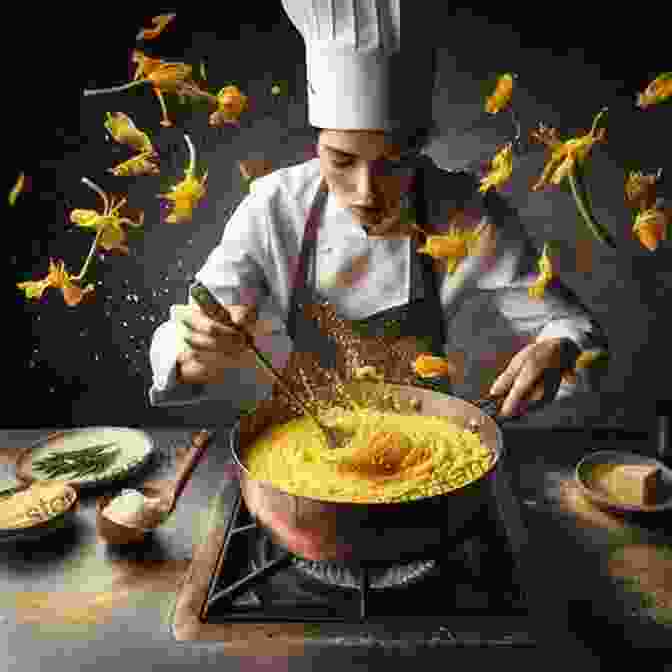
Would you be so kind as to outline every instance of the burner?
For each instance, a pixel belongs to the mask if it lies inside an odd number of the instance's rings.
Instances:
[[[239,491],[234,502],[231,520],[211,584],[203,618],[226,621],[261,621],[345,623],[372,623],[391,618],[439,618],[450,607],[454,614],[499,613],[518,615],[526,610],[525,597],[515,579],[515,570],[503,529],[499,529],[489,507],[485,507],[433,557],[421,557],[384,566],[360,566],[335,562],[306,560],[289,552],[281,545],[274,542],[272,534],[258,524],[246,508]],[[403,590],[403,608],[397,598]]]
[[[361,589],[363,577],[363,570],[359,567],[352,567],[329,561],[313,561],[290,555],[290,566],[304,577],[332,587],[352,589]],[[367,588],[372,589],[381,589],[405,587],[431,574],[437,566],[436,560],[420,560],[412,562],[402,563],[387,566],[371,567],[366,568]],[[257,538],[257,557],[262,567],[284,555],[285,551],[272,542],[268,535],[262,532]]]
[[[436,562],[431,560],[410,563],[378,568],[368,568],[368,588],[373,589],[379,589],[405,587],[427,576],[436,568]],[[327,584],[343,588],[359,589],[362,584],[362,570],[358,568],[349,568],[335,563],[312,561],[296,558],[291,561],[295,568],[309,577]]]
[[[289,554],[290,567],[302,577],[327,587],[361,590],[364,579],[368,589],[379,590],[394,588],[404,588],[436,573],[441,568],[436,560],[426,558],[381,566],[368,566],[364,568],[328,561],[319,561],[309,560]],[[256,557],[261,568],[288,554],[283,548],[274,543],[266,532],[261,530],[256,539]],[[444,550],[444,560],[457,554],[468,555],[475,539],[471,538],[478,520],[482,520],[482,516],[475,516],[471,525],[467,524],[455,537],[453,548]]]

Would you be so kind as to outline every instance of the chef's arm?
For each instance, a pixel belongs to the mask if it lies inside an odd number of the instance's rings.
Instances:
[[[547,286],[542,297],[536,298],[529,295],[529,290],[539,277],[538,261],[540,254],[534,247],[518,213],[501,194],[490,190],[485,198],[487,209],[486,219],[493,223],[496,232],[494,250],[489,258],[478,262],[485,270],[478,280],[479,289],[493,290],[494,301],[499,312],[509,323],[517,334],[529,342],[546,340],[554,338],[566,338],[573,342],[582,353],[601,353],[602,357],[599,364],[575,371],[575,382],[569,382],[564,378],[557,395],[558,399],[580,391],[596,391],[606,371],[605,364],[608,358],[608,344],[605,334],[595,318],[575,293],[564,284],[561,278],[557,277]]]
[[[220,242],[211,252],[195,278],[208,288],[222,305],[256,305],[258,312],[257,328],[269,333],[262,335],[254,333],[256,343],[260,350],[272,354],[278,350],[282,356],[282,344],[276,342],[283,334],[277,334],[278,328],[268,329],[269,316],[265,308],[269,293],[266,270],[269,266],[268,242],[269,200],[267,196],[259,198],[259,184],[268,178],[260,178],[254,181],[252,190],[238,206],[225,226]],[[200,385],[187,384],[179,380],[177,360],[178,354],[187,347],[183,339],[188,328],[182,324],[177,314],[180,310],[177,306],[172,309],[171,319],[160,325],[153,334],[149,355],[153,374],[153,382],[149,392],[150,404],[154,406],[182,406],[208,400],[228,401],[232,406],[242,408],[270,393],[270,384],[266,375],[261,375],[252,352],[246,351],[223,383]],[[194,304],[189,287],[186,304]]]
[[[538,342],[554,338],[566,338],[573,342],[581,353],[600,353],[602,359],[591,366],[575,370],[575,379],[573,383],[564,378],[556,397],[562,398],[581,391],[586,392],[597,391],[606,372],[606,362],[609,354],[607,338],[601,327],[588,309],[584,306],[576,295],[557,277],[546,289],[542,298],[534,298],[529,296],[528,290],[537,277],[528,274],[510,283],[508,288],[498,290],[495,294],[495,301],[498,309],[511,325],[516,333],[522,336],[530,336],[529,340]]]
[[[150,405],[155,406],[182,406],[213,400],[227,402],[230,406],[242,409],[270,394],[272,382],[265,370],[259,365],[252,350],[245,350],[227,373],[225,382],[203,385],[188,384],[182,381],[179,374],[178,354],[186,347],[183,337],[187,330],[174,313],[174,318],[161,324],[154,333],[150,347],[150,359],[153,375],[153,383],[149,391]],[[268,355],[276,368],[283,369],[291,349],[291,344],[281,320],[262,304],[258,318],[251,330],[257,348]],[[189,297],[189,306],[195,302]]]

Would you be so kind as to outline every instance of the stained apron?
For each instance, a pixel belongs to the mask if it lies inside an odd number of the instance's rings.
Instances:
[[[415,229],[407,227],[410,233],[410,292],[406,303],[380,311],[362,319],[347,320],[318,292],[315,281],[310,281],[308,271],[311,259],[315,260],[318,227],[328,194],[328,188],[323,178],[311,206],[304,233],[288,312],[287,331],[294,345],[285,369],[285,377],[297,393],[305,397],[306,388],[300,383],[303,375],[309,385],[323,386],[331,384],[327,371],[336,371],[343,381],[351,379],[355,368],[373,365],[388,383],[426,387],[451,394],[449,377],[420,378],[413,370],[413,363],[419,354],[428,354],[444,357],[444,320],[432,258],[418,252],[420,242]],[[427,222],[427,204],[424,191],[424,168],[421,163],[416,170],[414,183],[408,194],[417,223]],[[422,292],[417,291],[418,283],[422,283]],[[276,386],[274,396],[282,393]]]

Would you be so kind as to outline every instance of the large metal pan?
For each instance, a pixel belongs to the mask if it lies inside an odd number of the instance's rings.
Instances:
[[[267,482],[252,478],[246,466],[246,450],[260,434],[272,425],[282,424],[299,415],[282,397],[264,400],[250,414],[240,417],[231,434],[231,445],[233,458],[238,468],[242,496],[249,511],[275,542],[295,555],[311,560],[329,560],[348,565],[381,565],[431,556],[432,550],[449,542],[481,507],[485,503],[490,492],[490,483],[494,470],[504,457],[503,437],[497,421],[479,407],[464,400],[428,389],[401,385],[388,385],[403,409],[411,409],[410,402],[414,398],[421,402],[420,413],[424,415],[443,416],[463,427],[477,427],[482,441],[496,455],[489,469],[474,481],[456,490],[403,503],[386,503],[332,502],[290,494]],[[352,381],[346,384],[348,392],[356,398],[373,391],[374,382]],[[329,400],[333,394],[332,388],[314,390],[318,399]],[[493,415],[497,412],[491,408],[487,411]]]

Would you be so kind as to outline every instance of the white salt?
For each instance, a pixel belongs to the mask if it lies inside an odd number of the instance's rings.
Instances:
[[[155,512],[158,501],[152,498],[146,498],[141,492],[131,489],[124,489],[120,495],[113,499],[103,511],[103,515],[111,521],[121,524],[141,526],[151,520],[156,516]]]

